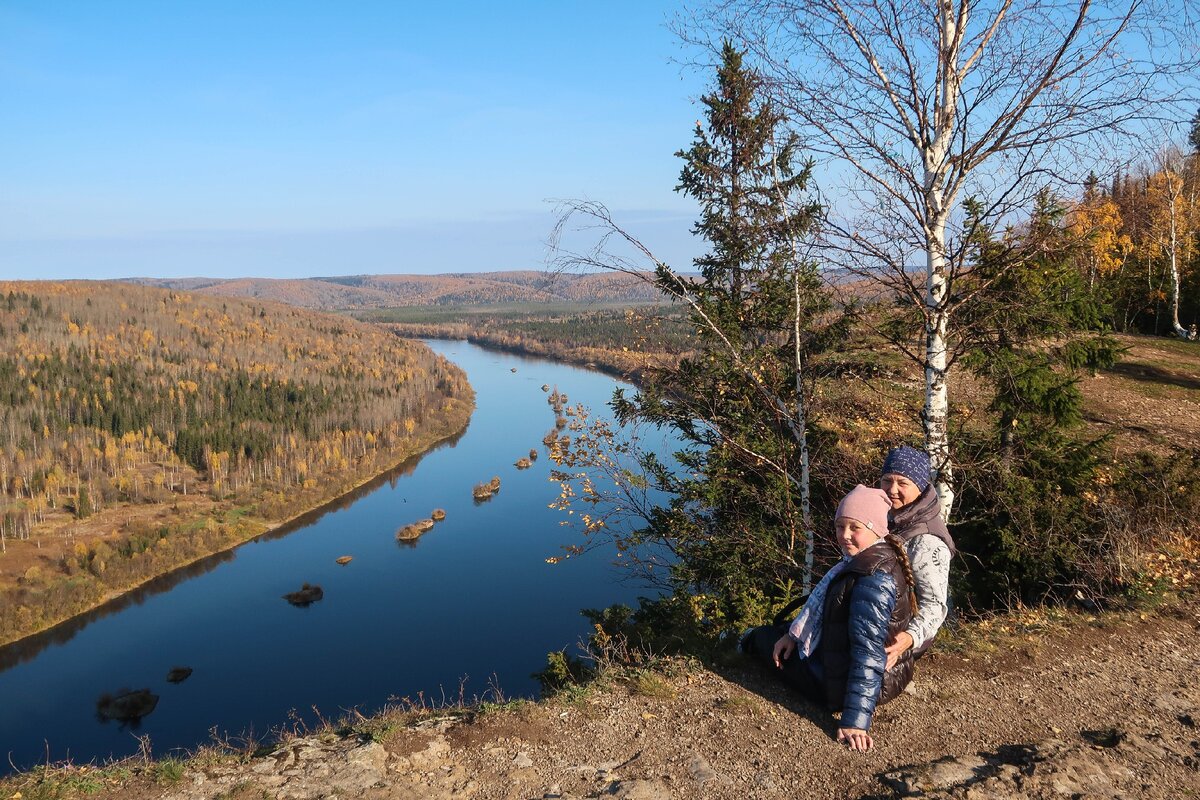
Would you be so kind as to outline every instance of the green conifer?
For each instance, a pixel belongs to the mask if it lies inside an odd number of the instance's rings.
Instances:
[[[955,533],[963,550],[976,556],[959,577],[970,591],[965,598],[980,607],[1013,600],[1034,601],[1075,582],[1079,568],[1089,563],[1085,496],[1107,451],[1103,439],[1090,441],[1074,433],[1082,418],[1081,380],[1092,371],[1113,365],[1120,349],[1103,325],[1106,313],[1073,264],[1074,245],[1063,225],[1063,208],[1045,192],[1038,197],[1028,225],[1000,236],[979,225],[973,230],[974,264],[962,290],[979,293],[964,317],[962,330],[967,337],[965,363],[991,390],[992,432],[983,438],[963,433],[964,450],[975,449],[960,498],[961,505]],[[968,213],[977,221],[977,203],[967,203]]]
[[[814,265],[797,258],[796,243],[814,224],[820,208],[804,198],[810,178],[810,164],[799,162],[797,137],[786,132],[784,116],[761,96],[760,78],[744,63],[743,54],[726,42],[713,91],[701,98],[706,114],[696,126],[691,147],[677,154],[684,162],[677,190],[699,202],[701,215],[693,230],[711,245],[708,252],[694,261],[700,278],[687,280],[661,265],[656,278],[665,294],[688,296],[699,351],[673,368],[654,371],[633,399],[619,393],[615,405],[620,419],[643,419],[674,430],[687,445],[679,455],[683,468],[672,472],[652,458],[645,460],[650,475],[675,498],[668,507],[656,513],[641,539],[669,544],[677,557],[673,575],[676,588],[705,591],[720,599],[730,620],[760,618],[763,609],[791,592],[805,554],[799,509],[800,452],[796,428],[810,425],[797,408],[809,408],[811,383],[796,381],[798,358],[804,375],[811,375],[811,362],[842,330],[829,320],[831,304]]]

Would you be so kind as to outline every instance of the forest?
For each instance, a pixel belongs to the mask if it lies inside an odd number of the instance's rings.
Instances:
[[[507,271],[434,274],[393,274],[281,279],[253,278],[225,279],[137,279],[141,283],[172,289],[194,291],[213,295],[271,300],[305,308],[346,311],[417,306],[445,306],[502,304],[565,304],[602,303],[643,304],[657,299],[654,289],[638,278],[602,273],[578,274],[528,269]]]
[[[599,368],[617,376],[636,380],[646,368],[675,362],[694,347],[693,333],[681,307],[669,305],[645,305],[609,307],[578,304],[524,304],[475,306],[425,306],[354,313],[357,318],[382,325],[403,337],[463,339],[484,346]]]
[[[1069,231],[1084,244],[1077,264],[1089,287],[1109,304],[1108,321],[1115,330],[1171,335],[1195,341],[1200,312],[1200,158],[1200,114],[1196,115],[1190,135],[1191,152],[1168,144],[1138,167],[1114,174],[1107,183],[1090,174],[1081,195],[1070,200]]]
[[[0,283],[0,395],[4,398],[0,434],[0,588],[8,612],[0,617],[0,641],[8,640],[82,609],[104,595],[241,540],[334,497],[464,426],[472,404],[472,391],[460,370],[421,346],[352,320],[277,305],[114,283],[27,283]]]

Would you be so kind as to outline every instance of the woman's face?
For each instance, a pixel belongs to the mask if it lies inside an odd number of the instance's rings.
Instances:
[[[892,506],[893,510],[897,510],[915,501],[920,496],[921,491],[916,484],[903,475],[892,473],[887,473],[880,478],[878,486],[887,494]]]
[[[846,517],[838,517],[835,521],[835,532],[837,540],[844,554],[851,557],[867,547],[876,543],[881,537],[857,519]]]

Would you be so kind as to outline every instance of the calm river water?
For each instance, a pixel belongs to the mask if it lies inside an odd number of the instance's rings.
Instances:
[[[546,507],[558,495],[541,440],[555,418],[540,387],[548,383],[599,412],[617,384],[611,377],[561,364],[485,350],[462,342],[429,342],[430,346],[464,368],[477,394],[477,408],[464,434],[288,529],[207,560],[37,637],[0,649],[0,773],[69,757],[77,763],[137,752],[139,736],[148,736],[156,756],[223,737],[262,736],[294,719],[335,718],[354,707],[366,713],[401,698],[457,699],[464,680],[466,696],[482,695],[493,682],[509,697],[538,693],[530,673],[543,667],[546,652],[575,645],[589,628],[579,609],[633,601],[644,591],[610,563],[614,553],[598,550],[553,566],[544,562],[578,534],[560,525],[563,515]],[[124,688],[148,688],[160,698],[156,709],[135,727],[97,719],[96,700]],[[413,545],[396,543],[396,528],[424,517],[436,506],[447,510],[447,519]],[[322,585],[325,598],[307,608],[293,607],[280,597],[304,582]],[[470,488],[494,475],[502,477],[502,489],[492,500],[476,505]],[[536,446],[541,456],[531,469],[518,471],[512,463]],[[173,666],[191,666],[194,674],[178,685],[166,681]],[[342,554],[354,556],[346,567],[334,563]]]

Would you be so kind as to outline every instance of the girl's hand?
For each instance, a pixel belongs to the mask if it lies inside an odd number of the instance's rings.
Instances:
[[[796,644],[789,634],[785,634],[778,639],[773,648],[773,661],[776,667],[781,669],[783,661],[791,657],[796,649]]]
[[[852,751],[866,752],[873,748],[873,741],[871,737],[865,730],[854,728],[839,728],[837,734],[837,741],[846,743]]]

